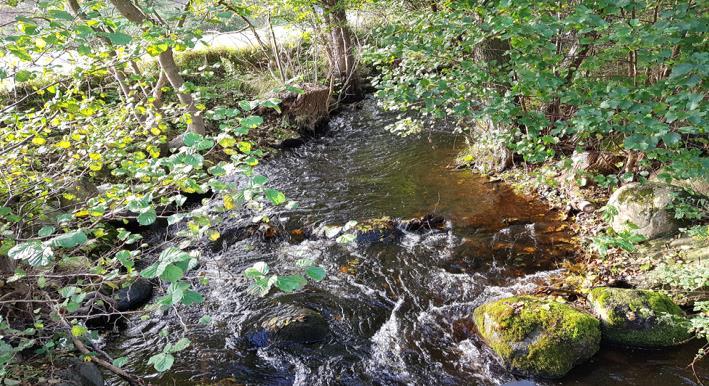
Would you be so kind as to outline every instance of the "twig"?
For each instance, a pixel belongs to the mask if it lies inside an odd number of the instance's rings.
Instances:
[[[126,380],[131,385],[145,385],[143,380],[104,360],[92,355],[92,353],[79,338],[73,335],[71,330],[71,326],[59,309],[55,309],[61,323],[66,330],[69,337],[71,338],[72,342],[79,352],[85,355],[91,356],[91,360],[98,365],[112,372]],[[53,302],[49,296],[45,294],[48,302]]]

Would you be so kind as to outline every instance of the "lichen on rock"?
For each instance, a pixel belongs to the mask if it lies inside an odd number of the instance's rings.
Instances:
[[[517,296],[508,298],[485,304],[475,309],[473,317],[478,330],[485,342],[499,355],[503,362],[512,372],[526,376],[549,378],[561,378],[576,365],[590,358],[598,351],[601,335],[598,320],[589,314],[562,303],[529,296]]]
[[[683,343],[693,336],[689,331],[690,323],[680,308],[666,295],[656,291],[603,287],[598,287],[590,291],[589,298],[594,313],[599,317],[604,340],[611,343],[637,347],[646,347],[650,348],[671,346]]]
[[[252,326],[246,334],[248,340],[253,346],[262,347],[272,344],[311,344],[320,342],[326,339],[329,332],[328,324],[324,317],[316,311],[311,309],[292,305],[282,305],[269,311],[252,322]]]
[[[679,229],[679,225],[670,208],[675,196],[682,193],[681,188],[659,183],[630,183],[616,190],[610,198],[607,206],[617,208],[617,213],[610,224],[614,231],[619,232],[630,230],[649,239],[653,239],[665,235],[673,234]]]

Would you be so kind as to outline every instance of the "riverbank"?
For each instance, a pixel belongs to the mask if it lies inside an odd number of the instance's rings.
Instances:
[[[612,187],[602,188],[593,183],[580,188],[577,180],[570,178],[571,171],[584,173],[577,161],[589,155],[582,154],[571,161],[572,168],[559,168],[563,161],[538,165],[517,164],[504,171],[490,174],[493,181],[505,181],[520,193],[532,195],[548,203],[551,207],[564,213],[566,218],[573,221],[573,229],[579,240],[578,250],[564,262],[561,274],[549,277],[545,284],[531,293],[546,299],[562,299],[577,308],[592,313],[598,313],[591,296],[595,288],[632,288],[636,290],[666,294],[683,309],[674,311],[689,315],[691,321],[683,329],[699,336],[693,345],[697,350],[695,357],[687,359],[687,365],[696,381],[701,384],[706,381],[706,364],[703,360],[707,346],[705,340],[708,313],[706,306],[709,282],[706,272],[709,267],[709,241],[706,217],[688,219],[676,214],[683,210],[691,210],[671,203],[678,200],[696,205],[698,211],[706,213],[707,197],[700,192],[708,183],[680,181],[675,185],[665,184],[654,178],[652,182],[631,184],[617,191]],[[639,228],[631,224],[629,230],[625,231],[625,223],[620,229],[614,216],[632,218],[641,223]],[[458,160],[471,152],[465,149]]]

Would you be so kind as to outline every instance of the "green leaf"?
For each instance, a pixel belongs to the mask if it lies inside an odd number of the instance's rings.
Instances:
[[[112,44],[117,45],[125,45],[130,44],[130,43],[132,39],[130,35],[120,32],[113,32],[111,33],[104,33],[103,36],[104,36],[110,40]]]
[[[175,282],[181,279],[184,275],[184,271],[180,268],[173,264],[170,264],[165,267],[160,275],[160,279],[164,280],[168,282]]]
[[[273,189],[266,189],[265,194],[265,195],[270,202],[274,205],[280,205],[286,202],[286,196],[281,192],[277,190]]]
[[[186,146],[191,147],[195,145],[204,139],[205,138],[201,135],[197,133],[193,132],[188,132],[183,135],[183,142]]]
[[[266,184],[268,182],[268,178],[264,176],[260,175],[257,175],[253,177],[252,180],[253,185],[258,186]]]
[[[181,302],[183,305],[188,305],[199,304],[203,303],[204,299],[204,297],[199,293],[195,291],[190,290],[186,290],[188,291],[185,291],[182,297]]]
[[[75,325],[71,327],[71,332],[74,337],[80,337],[87,333],[89,331],[88,330],[85,326],[79,325]]]
[[[152,364],[156,371],[161,372],[167,371],[171,368],[174,362],[174,358],[171,354],[167,353],[160,353],[149,358],[148,363],[150,365]]]
[[[198,323],[203,325],[207,325],[212,322],[212,317],[208,315],[203,315],[198,321]]]
[[[54,233],[56,229],[54,226],[43,226],[38,232],[38,236],[41,237],[47,237]]]
[[[356,235],[352,233],[346,233],[337,237],[336,242],[342,244],[347,244],[351,243],[356,240]]]
[[[18,244],[11,248],[8,252],[9,257],[15,260],[25,260],[32,266],[45,266],[49,264],[54,255],[51,248],[38,241],[31,241]]]
[[[148,279],[154,278],[158,276],[158,263],[154,263],[147,267],[141,271],[141,276]]]
[[[305,272],[307,276],[308,276],[312,279],[318,282],[324,279],[326,275],[326,271],[323,267],[317,266],[311,266],[307,268],[306,268]]]
[[[275,284],[277,288],[284,292],[294,292],[303,288],[307,284],[307,280],[301,275],[286,275],[284,276],[279,276],[277,279]]]
[[[170,215],[167,219],[168,225],[173,225],[180,222],[185,216],[185,214],[181,213],[177,213]]]
[[[125,250],[120,250],[122,251],[117,252],[115,256],[118,261],[126,268],[130,268],[129,269],[134,267],[134,262],[129,251]]]
[[[76,247],[82,245],[87,242],[87,235],[81,230],[77,230],[79,231],[70,232],[57,236],[51,240],[51,245],[54,247],[59,247],[68,249]]]
[[[248,268],[244,271],[244,275],[248,278],[254,278],[265,275],[269,272],[269,268],[267,263],[263,262],[256,262],[252,267]]]
[[[15,81],[19,82],[23,82],[27,81],[31,79],[33,74],[31,71],[27,70],[19,70],[15,75]]]
[[[187,338],[181,338],[172,346],[169,352],[172,353],[178,352],[183,350],[187,348],[191,343],[191,341]]]
[[[157,217],[155,210],[151,208],[152,209],[150,209],[139,214],[137,218],[139,224],[143,226],[151,225],[152,224],[156,221]]]
[[[240,124],[242,126],[250,129],[255,128],[259,126],[263,123],[263,118],[259,116],[254,116],[252,115],[241,119]]]
[[[51,10],[47,11],[48,15],[52,18],[59,19],[67,21],[72,21],[74,20],[74,16],[73,16],[68,12],[61,10]]]
[[[126,365],[128,361],[128,357],[124,356],[114,359],[112,362],[113,365],[120,368]]]

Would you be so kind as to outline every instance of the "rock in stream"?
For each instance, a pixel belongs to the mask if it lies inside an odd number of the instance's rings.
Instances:
[[[589,300],[596,315],[600,318],[604,341],[615,344],[637,347],[653,348],[671,346],[683,343],[693,336],[689,331],[690,323],[680,308],[666,295],[655,291],[618,288],[600,287],[592,290],[589,295]]]
[[[513,372],[525,376],[548,378],[561,378],[576,365],[589,359],[598,351],[601,338],[601,333],[598,320],[589,314],[562,303],[529,296],[516,296],[484,304],[474,310],[473,317],[477,328],[483,339],[501,359],[504,365]]]

